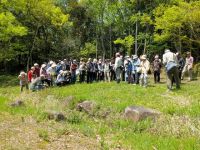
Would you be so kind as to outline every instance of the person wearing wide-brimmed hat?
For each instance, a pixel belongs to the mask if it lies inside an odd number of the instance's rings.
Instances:
[[[104,79],[104,65],[101,59],[99,59],[97,66],[98,64],[98,81],[103,81]]]
[[[194,58],[192,57],[190,52],[185,53],[187,54],[187,56],[185,60],[185,65],[183,69],[181,79],[183,80],[185,73],[188,72],[189,78],[188,76],[188,81],[191,81],[192,79],[192,71]]]
[[[93,66],[92,60],[93,59],[89,58],[86,64],[87,78],[87,83],[92,83],[93,79],[93,71],[94,67]]]
[[[106,59],[104,65],[104,81],[109,82],[111,81],[111,75],[110,70],[111,72],[110,68],[110,64],[108,59]]]
[[[56,69],[57,65],[54,63],[52,63],[50,67],[47,69],[48,79],[51,83],[51,85],[55,85],[54,82],[55,84],[56,76]]]
[[[159,55],[155,55],[153,63],[154,78],[154,83],[159,83],[160,81],[160,73],[162,65],[160,58],[159,60]]]
[[[128,56],[126,56],[124,62],[125,77],[125,81],[129,84],[132,83],[132,59]]]
[[[148,60],[147,61],[147,56],[146,55],[142,55],[140,59],[141,59],[140,67],[141,67],[140,83],[140,86],[147,87],[148,83],[148,72],[150,68],[150,64]]]
[[[37,75],[35,76],[38,77],[40,76],[40,68],[38,63],[34,63],[35,70],[34,70],[33,74]]]
[[[140,70],[141,72],[140,67],[140,60],[137,55],[133,55],[132,58],[132,69],[133,83],[134,85],[139,84],[139,78],[141,73]]]
[[[180,81],[178,75],[178,64],[176,55],[168,49],[166,49],[164,54],[163,55],[163,64],[165,65],[167,77],[167,86],[169,90],[172,90],[172,83],[173,77],[174,77],[176,84],[176,88],[179,89],[180,89]]]
[[[120,53],[116,53],[115,63],[114,68],[115,70],[117,83],[120,83],[121,75],[123,64],[122,58],[119,56],[121,56]]]
[[[42,74],[41,76],[34,79],[32,81],[30,85],[30,90],[34,92],[35,91],[40,90],[45,88],[45,86],[42,82],[45,78],[44,74],[43,76]]]
[[[23,92],[23,89],[25,86],[28,91],[28,81],[27,74],[23,71],[21,71],[19,76],[18,77],[19,81],[20,79],[20,91]]]
[[[76,81],[76,72],[78,65],[77,66],[77,61],[74,59],[72,62],[71,67],[70,65],[71,78],[71,82],[74,84]]]
[[[97,59],[93,59],[93,63],[92,61],[93,67],[93,72],[92,70],[93,74],[92,72],[93,76],[93,79],[92,80],[97,82],[98,80],[98,63]]]
[[[45,77],[44,78],[42,81],[43,85],[44,83],[45,81],[48,85],[49,87],[51,85],[51,81],[49,79],[46,69],[47,65],[46,64],[42,64],[40,70],[40,77],[41,75]]]
[[[31,83],[33,77],[34,78],[37,76],[34,74],[35,68],[34,66],[32,67],[31,68],[28,72],[28,82]]]
[[[79,81],[80,83],[85,82],[86,70],[86,63],[85,63],[83,58],[80,59],[79,68]]]

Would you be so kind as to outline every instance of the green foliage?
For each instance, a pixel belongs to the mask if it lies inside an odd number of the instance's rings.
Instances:
[[[84,58],[94,57],[96,52],[96,45],[92,43],[85,43],[85,47],[80,51],[80,56]]]
[[[113,44],[120,44],[124,46],[127,50],[129,54],[130,55],[132,51],[131,50],[132,47],[134,43],[134,37],[132,35],[128,35],[130,36],[127,36],[123,39],[119,38],[113,42],[115,43]]]

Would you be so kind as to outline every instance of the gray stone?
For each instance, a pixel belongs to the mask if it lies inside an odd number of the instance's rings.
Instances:
[[[90,113],[94,110],[95,104],[95,103],[91,101],[85,101],[83,102],[78,104],[77,106],[77,110],[81,111],[85,111],[87,113],[92,114]]]
[[[125,117],[136,122],[139,121],[140,121],[147,118],[151,118],[155,119],[156,117],[160,115],[160,112],[157,111],[149,108],[147,108],[140,106],[130,106],[126,108],[125,111]]]
[[[50,111],[52,112],[47,112],[48,116],[49,121],[50,120],[54,120],[58,121],[65,120],[65,117],[63,113],[59,112],[58,112]]]
[[[23,101],[19,100],[16,101],[11,103],[10,106],[15,107],[24,105]]]

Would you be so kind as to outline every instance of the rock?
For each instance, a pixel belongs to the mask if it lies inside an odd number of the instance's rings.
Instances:
[[[53,112],[47,112],[48,116],[49,121],[50,120],[54,120],[58,121],[65,120],[65,117],[63,113],[59,112],[55,112],[51,111]]]
[[[10,106],[15,107],[24,105],[23,101],[19,100],[16,101],[11,103]]]
[[[159,117],[160,112],[157,111],[152,109],[139,106],[130,106],[126,108],[125,111],[125,117],[132,120],[136,122],[147,118],[149,117],[155,119],[158,115]]]
[[[90,101],[85,101],[83,102],[78,104],[77,106],[77,110],[81,111],[85,111],[87,113],[91,114],[91,113],[94,109],[95,105],[94,102]]]

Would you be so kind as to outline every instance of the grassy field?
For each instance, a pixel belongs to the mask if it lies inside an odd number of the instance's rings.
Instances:
[[[110,83],[77,84],[64,87],[57,87],[51,88],[38,92],[32,92],[26,91],[20,94],[16,79],[11,76],[0,76],[0,149],[69,149],[122,149],[145,150],[151,149],[156,150],[200,150],[200,81],[196,80],[191,82],[184,81],[181,86],[181,90],[168,92],[163,78],[161,84],[154,84],[150,80],[149,87],[145,88],[139,86],[129,85],[125,83],[117,84],[115,82]],[[160,117],[154,121],[148,119],[137,123],[124,119],[124,111],[126,107],[131,105],[138,106],[143,106],[155,109],[161,112]],[[80,112],[76,110],[76,105],[85,100],[93,101],[96,105],[95,110],[88,114],[84,112]],[[58,122],[47,119],[47,111],[55,111],[62,112],[66,117],[65,121]],[[14,100],[20,100],[24,101],[25,105],[20,107],[13,108],[8,105]],[[69,96],[71,100],[69,101]]]

